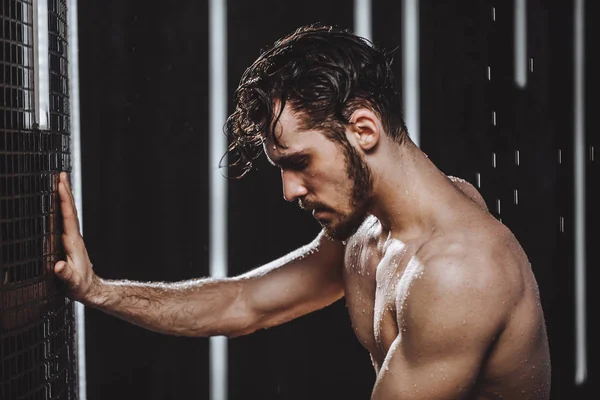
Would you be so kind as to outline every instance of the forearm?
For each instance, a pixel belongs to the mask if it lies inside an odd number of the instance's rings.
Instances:
[[[136,282],[124,280],[107,280],[95,276],[84,304],[150,330],[162,333],[183,336],[198,336],[203,337],[216,335],[237,336],[248,329],[247,315],[238,301],[242,282],[235,279],[198,279],[172,283]]]

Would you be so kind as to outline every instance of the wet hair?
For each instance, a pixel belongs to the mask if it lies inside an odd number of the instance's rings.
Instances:
[[[397,83],[391,68],[392,58],[390,54],[378,49],[369,41],[355,35],[349,31],[328,26],[315,24],[305,26],[278,40],[257,59],[243,74],[235,94],[235,111],[227,118],[226,131],[231,141],[228,150],[231,167],[241,168],[241,177],[252,168],[253,161],[261,154],[263,142],[269,134],[280,145],[275,136],[275,127],[287,103],[300,120],[301,130],[318,129],[324,132],[330,139],[343,145],[348,145],[344,128],[353,112],[360,107],[366,107],[378,115],[387,134],[398,143],[404,143],[407,132],[401,109],[401,98]]]

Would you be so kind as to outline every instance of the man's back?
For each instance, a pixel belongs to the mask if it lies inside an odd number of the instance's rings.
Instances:
[[[503,398],[548,399],[550,367],[545,327],[536,283],[526,256],[511,232],[491,216],[464,198],[460,216],[440,225],[431,235],[417,235],[411,240],[400,240],[382,236],[381,226],[375,217],[369,217],[348,243],[346,253],[345,290],[349,311],[357,337],[371,354],[379,386],[389,388],[385,381],[407,379],[407,385],[395,384],[399,391],[385,393],[375,385],[374,398],[387,398],[393,395],[407,396],[406,387],[422,395],[432,388],[439,391],[430,395],[468,394],[472,399]],[[419,366],[431,371],[425,378],[432,380],[447,380],[449,386],[429,384],[417,375],[409,382],[410,371]],[[454,184],[482,206],[475,189],[463,181]]]

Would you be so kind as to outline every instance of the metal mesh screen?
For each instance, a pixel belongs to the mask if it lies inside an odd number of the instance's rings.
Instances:
[[[51,272],[54,264],[63,257],[60,239],[62,231],[58,205],[57,184],[59,171],[70,171],[69,136],[69,117],[66,0],[48,0],[48,43],[49,101],[48,129],[41,130],[36,126],[34,81],[35,75],[34,11],[35,3],[27,0],[2,1],[1,75],[2,101],[0,110],[0,399],[76,399],[75,329],[73,303],[61,293]]]

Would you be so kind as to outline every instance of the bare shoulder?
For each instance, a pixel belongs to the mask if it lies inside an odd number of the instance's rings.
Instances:
[[[431,317],[446,321],[449,325],[478,316],[481,320],[481,326],[489,324],[489,328],[502,325],[509,317],[511,305],[515,303],[522,290],[523,283],[517,268],[509,264],[515,262],[508,248],[504,247],[502,238],[494,239],[492,235],[487,240],[471,236],[468,232],[460,231],[432,239],[417,252],[415,257],[421,265],[420,279],[415,280],[411,289],[411,294],[406,300],[406,309],[415,319]]]
[[[438,290],[450,291],[452,290],[465,291],[463,290],[474,291],[482,290],[489,293],[489,289],[500,286],[502,273],[500,272],[502,261],[494,258],[492,249],[478,248],[472,248],[467,243],[455,242],[446,238],[442,238],[432,241],[417,252],[417,257],[427,273],[424,277],[424,282],[433,286]]]

